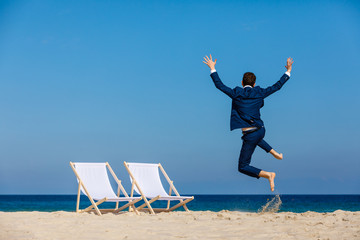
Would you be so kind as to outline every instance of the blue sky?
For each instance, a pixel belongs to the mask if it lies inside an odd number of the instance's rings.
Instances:
[[[76,193],[76,179],[69,166],[69,161],[109,162],[129,190],[129,181],[122,162],[161,162],[180,192],[190,193],[265,194],[270,193],[267,181],[250,178],[237,172],[237,163],[241,145],[241,131],[229,131],[231,100],[215,88],[209,76],[209,68],[202,63],[202,57],[210,53],[218,59],[217,69],[224,83],[231,87],[240,85],[243,72],[252,71],[257,75],[257,85],[265,87],[277,81],[285,71],[284,65],[287,57],[294,57],[292,77],[282,90],[266,99],[262,114],[267,131],[265,139],[278,151],[284,153],[284,160],[278,161],[258,148],[253,156],[252,165],[277,173],[276,188],[279,193],[300,193],[321,194],[360,193],[360,160],[359,153],[360,119],[359,106],[360,4],[354,1],[208,1],[0,1],[0,194],[51,194]]]

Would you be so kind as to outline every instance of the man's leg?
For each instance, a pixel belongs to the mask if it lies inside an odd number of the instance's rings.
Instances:
[[[260,135],[256,132],[245,134],[244,134],[242,138],[243,141],[242,146],[240,153],[238,167],[238,171],[242,173],[252,177],[259,178],[259,174],[261,171],[261,169],[256,168],[250,165],[252,155],[257,145],[258,139],[259,139],[258,135]]]
[[[263,139],[261,139],[257,145],[268,153],[270,153],[277,159],[281,160],[283,158],[283,154],[282,153],[278,153]]]
[[[244,140],[240,154],[238,167],[238,171],[242,173],[252,177],[259,178],[259,174],[261,171],[262,170],[255,167],[249,165],[251,160],[251,157],[256,147],[256,144],[252,144],[245,141]]]
[[[257,131],[256,132],[243,135],[242,140],[243,138],[243,143],[239,159],[239,165],[238,169],[240,172],[252,177],[256,177],[257,178],[262,177],[268,179],[270,183],[271,191],[274,191],[274,181],[276,174],[273,172],[269,172],[253,167],[249,165],[251,161],[251,157],[255,149],[258,144],[263,138],[265,133],[265,129],[261,129]],[[264,146],[265,148],[265,145],[261,145]]]
[[[273,149],[264,139],[261,139],[258,143],[257,145],[268,153]]]

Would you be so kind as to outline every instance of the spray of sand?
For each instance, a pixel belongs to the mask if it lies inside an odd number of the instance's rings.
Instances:
[[[276,194],[270,201],[268,200],[266,204],[260,208],[258,212],[261,213],[274,212],[278,212],[282,203],[281,199],[279,194]]]

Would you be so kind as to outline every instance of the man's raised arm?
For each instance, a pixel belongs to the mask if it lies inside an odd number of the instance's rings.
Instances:
[[[264,97],[266,97],[281,89],[281,88],[286,82],[290,77],[290,74],[292,70],[292,66],[293,62],[294,62],[292,58],[288,58],[287,60],[287,64],[285,67],[287,70],[284,74],[280,79],[280,80],[275,83],[275,84],[264,89],[262,89],[262,93],[264,94]]]
[[[208,65],[211,71],[211,75],[210,75],[216,87],[217,88],[223,92],[231,98],[234,98],[235,96],[235,91],[232,89],[223,84],[215,69],[215,65],[216,65],[217,60],[216,58],[214,62],[212,59],[211,53],[210,55],[210,59],[208,56],[204,57],[204,61],[203,62],[207,65]]]

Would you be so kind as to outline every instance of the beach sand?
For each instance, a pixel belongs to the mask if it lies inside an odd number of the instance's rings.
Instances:
[[[299,239],[303,240],[312,239],[360,239],[360,212],[350,212],[338,210],[330,213],[318,213],[314,212],[298,213],[285,212],[277,213],[266,213],[262,214],[230,211],[213,212],[208,211],[173,212],[154,215],[144,213],[136,214],[132,212],[113,214],[109,213],[102,216],[98,216],[92,213],[56,212],[0,212],[0,240],[23,239],[104,239],[108,240],[115,239],[248,239]]]

